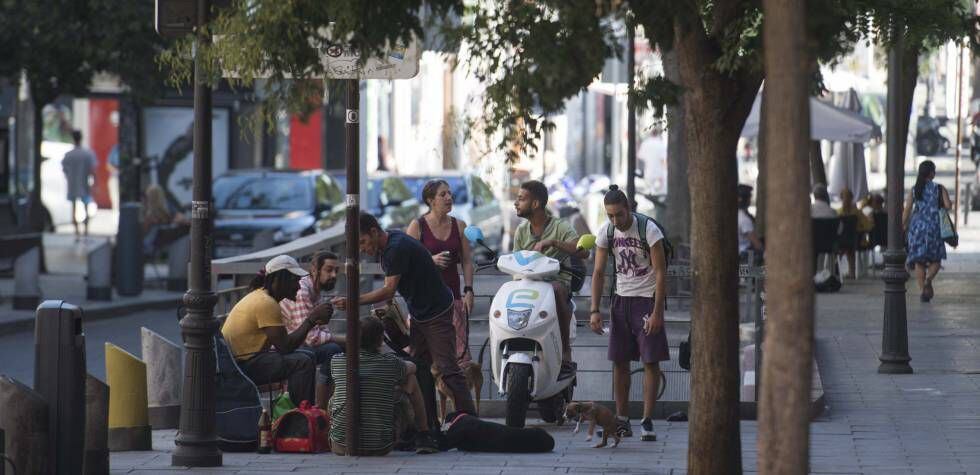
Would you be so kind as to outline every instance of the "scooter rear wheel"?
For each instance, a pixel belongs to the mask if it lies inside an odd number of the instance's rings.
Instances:
[[[511,427],[522,428],[525,426],[527,411],[530,401],[530,382],[532,371],[531,366],[526,364],[513,364],[508,366],[507,381],[507,395],[506,418],[506,425]]]
[[[562,425],[564,421],[564,416],[565,406],[572,399],[573,386],[571,385],[557,394],[545,400],[539,401],[537,404],[539,413],[542,419],[548,423],[557,423],[557,425]]]

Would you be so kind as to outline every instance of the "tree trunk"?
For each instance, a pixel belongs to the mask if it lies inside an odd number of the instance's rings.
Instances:
[[[691,214],[690,209],[690,192],[688,180],[688,163],[684,132],[684,110],[682,102],[667,107],[668,140],[667,157],[668,166],[667,171],[668,186],[667,191],[666,230],[671,241],[679,243],[690,243]],[[663,55],[664,68],[667,79],[676,84],[680,83],[677,54],[672,50]]]
[[[766,171],[768,191],[766,207],[771,237],[767,247],[767,311],[759,408],[759,470],[761,474],[807,474],[809,465],[809,409],[812,371],[814,298],[812,279],[810,202],[807,187],[809,180],[806,159],[814,142],[810,140],[808,85],[809,81],[804,38],[806,8],[803,0],[764,0],[764,61],[767,80],[763,105],[766,121],[763,131],[767,155],[786,159],[767,163]]]
[[[685,133],[689,167],[688,172],[691,200],[691,233],[693,277],[692,328],[692,358],[688,473],[695,475],[741,473],[741,454],[739,412],[738,330],[739,316],[738,302],[736,201],[737,165],[735,154],[741,128],[747,117],[761,82],[761,75],[735,77],[719,74],[712,66],[717,59],[717,51],[702,29],[676,20],[674,32],[681,82],[685,88],[682,98],[685,116]]]
[[[828,183],[825,166],[823,160],[820,140],[811,140],[809,148],[809,156],[811,184],[822,183],[827,185]]]

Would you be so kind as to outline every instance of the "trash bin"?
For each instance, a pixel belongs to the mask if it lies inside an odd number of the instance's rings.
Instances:
[[[47,300],[37,308],[35,328],[35,366],[34,389],[47,402],[49,414],[48,451],[54,470],[50,473],[59,474],[77,473],[83,465],[85,422],[85,397],[86,360],[81,308],[58,300]]]
[[[142,292],[144,275],[144,262],[142,244],[142,231],[140,223],[141,204],[133,202],[127,202],[120,205],[120,210],[115,260],[115,283],[118,295],[133,296],[138,295]]]

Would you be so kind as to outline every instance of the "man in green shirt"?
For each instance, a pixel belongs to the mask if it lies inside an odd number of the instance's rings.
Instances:
[[[516,229],[513,242],[513,251],[524,250],[538,251],[549,257],[559,260],[563,265],[567,265],[572,254],[583,259],[588,258],[588,250],[577,250],[578,235],[569,223],[562,219],[551,216],[546,207],[548,200],[548,191],[546,186],[538,181],[532,180],[522,184],[515,203],[516,214],[525,220]],[[571,274],[563,270],[552,282],[556,298],[556,306],[563,346],[562,367],[559,380],[574,375],[576,365],[571,361],[570,329],[572,314],[570,303],[570,293]]]

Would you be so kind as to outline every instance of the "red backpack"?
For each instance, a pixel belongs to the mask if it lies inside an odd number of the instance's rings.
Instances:
[[[330,445],[328,436],[330,424],[329,416],[326,412],[315,405],[311,406],[308,401],[302,401],[299,408],[293,409],[282,415],[274,422],[272,430],[273,447],[276,452],[307,453],[330,452]]]

